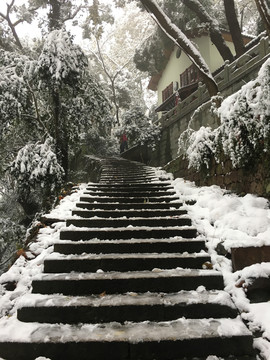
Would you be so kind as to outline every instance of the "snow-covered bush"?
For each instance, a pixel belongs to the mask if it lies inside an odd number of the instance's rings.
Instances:
[[[221,122],[220,130],[224,151],[231,159],[234,166],[239,166],[244,165],[253,159],[254,155],[260,152],[269,150],[270,122],[270,59],[265,62],[260,71],[257,78],[243,86],[241,90],[224,100],[219,110]]]
[[[185,148],[184,155],[188,160],[189,166],[198,170],[203,166],[209,169],[209,162],[212,156],[216,154],[217,148],[217,138],[218,134],[209,127],[201,127],[197,132],[189,128],[184,132],[181,135],[179,139],[179,149],[183,151]]]
[[[146,116],[141,107],[135,106],[129,110],[123,115],[121,127],[116,131],[116,135],[119,136],[124,133],[127,135],[129,146],[132,146],[138,144],[142,145],[147,144],[154,149],[155,143],[159,138],[160,134],[160,129],[158,125],[152,124],[147,116]]]
[[[21,149],[19,151],[16,158],[11,165],[11,173],[16,179],[20,187],[34,187],[38,185],[43,188],[49,186],[53,191],[56,186],[61,184],[63,173],[63,169],[58,163],[56,156],[52,149],[52,141],[49,137],[43,144],[39,143],[31,143],[26,145]]]
[[[270,151],[270,58],[263,65],[260,70],[257,78],[243,86],[239,91],[225,99],[218,110],[218,114],[220,119],[220,126],[216,129],[212,130],[209,128],[201,127],[197,132],[190,129],[186,130],[179,138],[179,152],[184,154],[189,160],[189,166],[198,169],[203,165],[208,165],[207,161],[214,155],[217,161],[220,147],[225,154],[230,158],[234,167],[245,166],[252,163],[261,153]]]

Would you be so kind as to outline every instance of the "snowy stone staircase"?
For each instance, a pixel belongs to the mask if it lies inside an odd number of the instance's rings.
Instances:
[[[254,359],[251,334],[237,315],[237,311],[228,294],[223,291],[223,277],[218,271],[203,269],[203,265],[211,262],[204,241],[200,240],[179,198],[175,194],[169,181],[159,180],[152,169],[143,165],[122,160],[110,160],[104,162],[99,183],[89,185],[60,234],[60,241],[54,244],[54,252],[44,260],[44,273],[32,281],[32,293],[18,310],[18,318],[24,325],[36,323],[36,330],[31,332],[28,342],[6,342],[0,339],[0,356],[8,360],[30,360],[43,356],[53,360],[84,359],[152,359],[176,360],[197,358],[206,359],[209,354],[232,359]]]

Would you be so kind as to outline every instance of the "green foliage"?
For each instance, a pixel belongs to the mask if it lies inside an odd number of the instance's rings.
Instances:
[[[112,12],[111,5],[106,5],[98,0],[93,0],[93,4],[88,8],[88,15],[82,27],[83,29],[83,34],[84,38],[91,38],[91,35],[94,35],[99,40],[104,32],[104,24],[113,24],[114,22],[114,18],[112,14]]]
[[[129,110],[123,115],[122,122],[121,126],[116,131],[115,135],[119,137],[124,133],[127,135],[129,146],[137,145],[138,144],[142,145],[147,144],[152,147],[155,147],[155,143],[159,138],[160,134],[160,130],[159,126],[151,123],[149,119],[145,114],[141,107],[135,106]]]

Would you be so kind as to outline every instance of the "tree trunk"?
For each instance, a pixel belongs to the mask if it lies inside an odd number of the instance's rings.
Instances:
[[[237,17],[235,7],[234,0],[224,0],[224,5],[226,17],[230,31],[234,45],[236,53],[236,57],[239,57],[245,53],[245,48],[241,31],[239,23]]]
[[[111,82],[111,86],[113,95],[113,101],[115,109],[115,113],[117,125],[120,125],[119,112],[119,106],[117,102],[117,98],[115,84],[115,79],[114,79],[110,77],[109,78]]]
[[[54,30],[61,29],[61,23],[60,19],[61,9],[61,5],[59,1],[60,0],[49,0],[50,8],[50,12],[48,16],[49,18],[49,30],[52,31]]]
[[[264,0],[255,0],[256,5],[261,18],[268,35],[269,37],[270,35],[270,10],[266,1]]]
[[[163,11],[155,1],[151,0],[141,0],[141,3],[145,6],[146,10],[150,12],[155,20],[168,37],[172,39],[176,45],[183,49],[183,50],[198,69],[201,76],[206,85],[206,86],[211,97],[216,95],[218,91],[218,87],[212,75],[208,66],[197,49],[180,29],[174,24],[173,24],[169,18]]]
[[[23,47],[16,31],[15,27],[12,23],[10,19],[8,17],[7,22],[8,20],[8,24],[12,32],[13,36],[15,39],[16,44],[19,49],[22,50],[23,48]]]
[[[222,57],[224,61],[228,60],[232,62],[234,58],[229,47],[227,45],[223,37],[221,32],[217,21],[210,16],[202,5],[198,0],[182,0],[183,3],[192,11],[196,14],[202,23],[208,23],[210,26],[210,36],[211,40],[214,44]]]
[[[65,175],[64,180],[67,180],[68,174],[68,140],[66,137],[66,132],[61,120],[60,113],[61,115],[61,103],[60,98],[59,89],[55,89],[54,88],[52,98],[53,96],[53,102],[54,110],[53,108],[54,116],[54,135],[56,146],[56,153],[58,161],[61,165],[65,171]]]

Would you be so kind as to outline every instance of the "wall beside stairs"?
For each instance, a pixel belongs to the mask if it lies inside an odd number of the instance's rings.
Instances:
[[[238,194],[243,195],[250,193],[265,197],[270,199],[270,182],[269,155],[265,154],[261,161],[253,164],[250,167],[234,169],[230,159],[224,157],[222,162],[217,163],[213,157],[211,162],[209,171],[204,170],[198,171],[193,168],[188,169],[188,161],[181,156],[177,157],[172,161],[168,155],[168,162],[162,167],[168,172],[173,174],[175,178],[183,178],[187,180],[194,181],[197,186],[206,186],[217,185],[221,187],[232,191]],[[153,166],[160,166],[159,161],[151,161],[151,149],[142,146],[139,151],[133,153],[134,156],[130,156],[129,159],[148,163]]]
[[[230,159],[224,157],[222,162],[217,163],[213,157],[211,162],[209,171],[207,172],[203,170],[197,171],[194,169],[188,169],[188,161],[180,156],[169,163],[163,168],[167,171],[173,173],[174,177],[179,177],[184,178],[187,180],[193,181],[199,186],[206,186],[217,185],[221,187],[232,191],[238,194],[243,195],[250,193],[270,198],[270,183],[269,154],[263,157],[260,162],[253,163],[251,167],[234,169]]]

